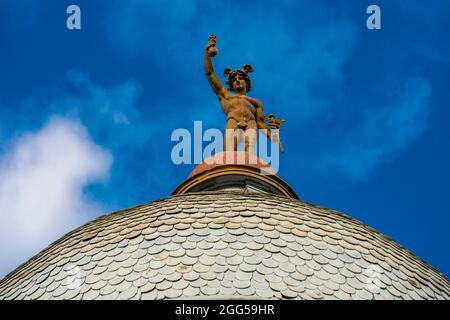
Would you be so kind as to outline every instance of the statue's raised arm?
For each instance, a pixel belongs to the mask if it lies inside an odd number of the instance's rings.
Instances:
[[[219,99],[221,101],[228,92],[228,91],[221,83],[214,72],[212,63],[211,58],[217,55],[216,40],[216,36],[212,35],[208,37],[208,43],[205,49],[205,73],[210,84],[213,90]]]

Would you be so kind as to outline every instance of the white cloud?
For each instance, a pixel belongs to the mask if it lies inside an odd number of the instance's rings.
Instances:
[[[100,205],[87,199],[82,190],[91,183],[107,179],[112,160],[111,154],[94,143],[83,126],[78,122],[66,118],[54,117],[39,131],[25,134],[14,143],[9,151],[0,158],[0,278],[19,264],[30,258],[62,235],[90,219],[102,211]]]

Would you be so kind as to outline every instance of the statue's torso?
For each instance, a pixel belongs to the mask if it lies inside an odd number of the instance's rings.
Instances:
[[[230,93],[225,95],[223,99],[221,99],[221,105],[224,112],[227,116],[227,119],[233,119],[237,121],[248,121],[255,120],[256,110],[258,105],[255,99],[244,95],[239,95]]]

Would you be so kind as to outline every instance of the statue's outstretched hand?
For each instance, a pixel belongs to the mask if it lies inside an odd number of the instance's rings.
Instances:
[[[216,47],[216,36],[214,35],[210,35],[208,38],[208,43],[205,48],[207,52],[210,57],[215,57],[213,56],[217,55],[218,51]]]

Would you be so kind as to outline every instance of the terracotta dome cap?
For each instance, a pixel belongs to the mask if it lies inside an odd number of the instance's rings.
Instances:
[[[206,159],[200,164],[190,173],[189,178],[195,176],[204,172],[221,166],[228,165],[244,165],[252,167],[260,170],[270,174],[275,174],[275,173],[268,163],[262,160],[258,157],[252,154],[246,152],[234,151],[227,151],[225,152],[221,152],[211,157]]]

